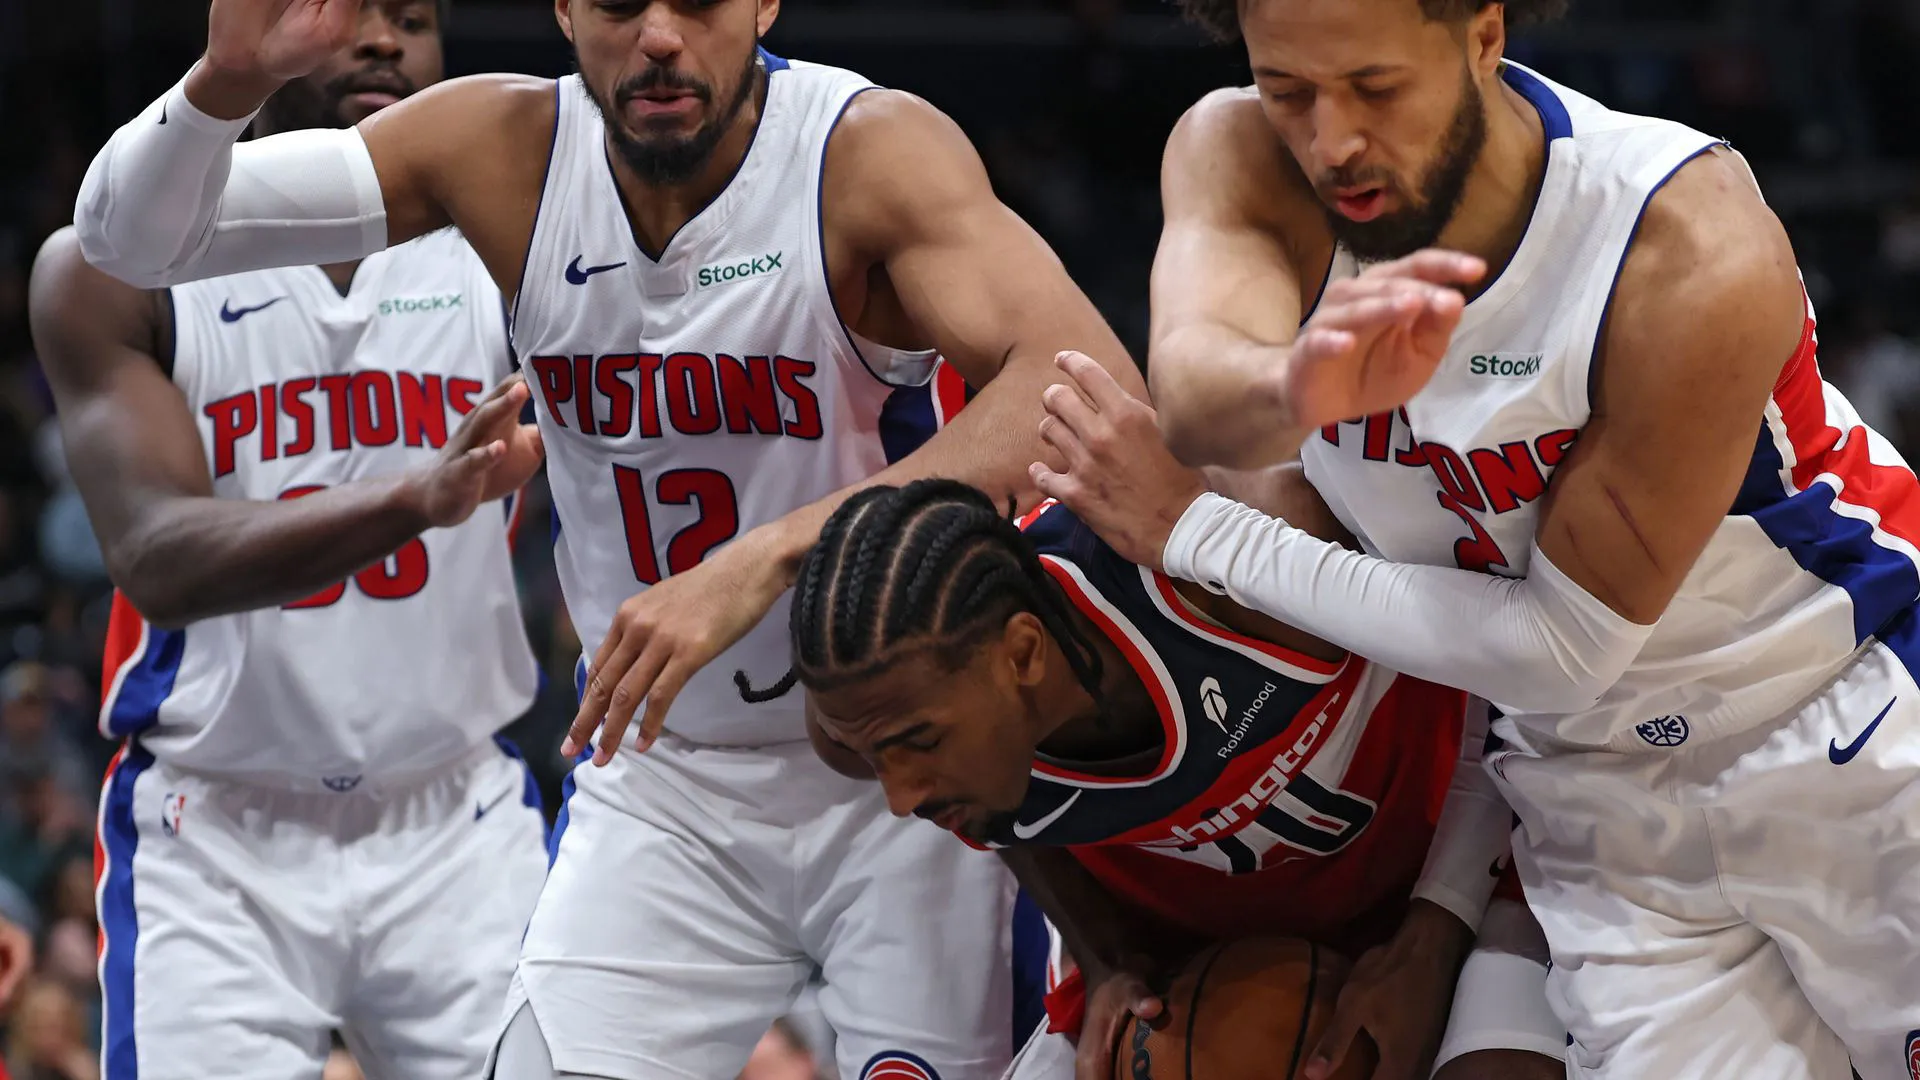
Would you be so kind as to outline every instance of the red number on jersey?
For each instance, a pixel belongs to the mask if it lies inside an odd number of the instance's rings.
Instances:
[[[1510,569],[1509,561],[1496,542],[1468,509],[1447,493],[1443,491],[1436,494],[1441,505],[1458,516],[1466,525],[1471,535],[1457,539],[1453,548],[1457,566],[1463,569],[1483,573],[1496,573],[1496,568]]]
[[[655,483],[655,497],[660,504],[697,505],[700,517],[676,533],[666,545],[666,575],[680,574],[699,564],[714,548],[732,538],[738,532],[739,520],[736,493],[727,474],[708,469],[677,469],[660,474]],[[638,470],[625,466],[613,465],[614,479],[626,532],[631,564],[637,582],[651,586],[662,578],[655,549],[644,479]]]
[[[368,597],[379,600],[400,600],[416,595],[425,587],[429,574],[428,552],[423,542],[417,537],[408,541],[385,559],[356,573],[350,580]],[[301,600],[283,605],[283,610],[299,610],[329,607],[343,598],[348,582],[342,581]],[[278,497],[283,500],[302,497],[325,489],[325,485],[308,485],[288,489]]]

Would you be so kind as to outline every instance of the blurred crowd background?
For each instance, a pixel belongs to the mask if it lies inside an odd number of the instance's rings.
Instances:
[[[0,1054],[18,1080],[90,1080],[97,1075],[91,839],[98,781],[112,748],[94,730],[110,584],[63,462],[54,416],[26,324],[26,282],[41,240],[70,221],[75,191],[92,153],[113,129],[181,75],[203,46],[205,7],[199,0],[80,0],[0,3],[0,195],[0,916],[35,944],[38,970],[0,1015]],[[1920,123],[1920,4],[1910,0],[1575,0],[1569,19],[1519,35],[1509,55],[1618,108],[1672,117],[1728,139],[1747,156],[1791,233],[1821,320],[1821,366],[1893,443],[1920,452]],[[1156,182],[1163,139],[1182,109],[1211,87],[1247,81],[1243,52],[1206,41],[1161,0],[791,0],[766,45],[776,53],[843,65],[924,96],[954,116],[976,141],[1004,198],[1045,234],[1137,355],[1144,355],[1147,273],[1159,226]],[[552,677],[535,709],[514,728],[555,804],[562,768],[555,744],[571,713],[569,673],[578,649],[553,577],[544,489],[535,492],[517,557],[529,629]],[[549,4],[534,0],[456,0],[447,49],[452,74],[502,69],[557,76],[571,67]],[[772,1031],[752,1080],[803,1080],[814,1072],[804,1029]]]

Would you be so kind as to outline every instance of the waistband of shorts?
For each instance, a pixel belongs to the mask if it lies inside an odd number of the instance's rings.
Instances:
[[[1787,723],[1849,675],[1879,643],[1871,636],[1823,668],[1810,669],[1804,677],[1770,695],[1751,697],[1737,704],[1703,711],[1685,710],[1655,716],[1650,709],[1642,720],[1629,715],[1609,725],[1609,736],[1601,743],[1560,737],[1562,721],[1578,721],[1579,717],[1540,717],[1518,714],[1495,720],[1494,731],[1509,748],[1540,757],[1595,753],[1642,759],[1667,757],[1768,726]]]
[[[335,796],[360,795],[384,797],[414,792],[437,781],[464,773],[489,761],[509,756],[496,739],[490,739],[451,759],[413,769],[354,774],[320,775],[278,771],[210,770],[175,763],[163,755],[155,754],[156,761],[172,773],[209,782],[235,784],[289,794]]]

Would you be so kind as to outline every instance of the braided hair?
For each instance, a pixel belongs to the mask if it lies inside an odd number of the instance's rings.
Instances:
[[[1079,682],[1099,698],[1101,658],[1076,627],[1068,602],[1043,568],[1030,542],[984,492],[958,481],[929,478],[898,487],[871,487],[853,495],[833,514],[801,564],[789,621],[795,667],[769,691],[754,690],[743,671],[734,675],[744,699],[754,703],[782,696],[799,681],[816,690],[839,686],[877,674],[908,657],[930,654],[952,671],[1016,612],[1032,612],[1059,644]]]

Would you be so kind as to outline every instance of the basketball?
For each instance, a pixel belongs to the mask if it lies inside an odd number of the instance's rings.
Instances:
[[[1164,996],[1165,1014],[1157,1029],[1135,1018],[1123,1029],[1114,1054],[1114,1080],[1287,1080],[1298,1075],[1307,1055],[1329,1020],[1340,988],[1351,966],[1346,959],[1329,950],[1295,938],[1247,938],[1206,949],[1184,968]],[[1332,1080],[1365,1080],[1375,1065],[1372,1047],[1363,1036]]]

